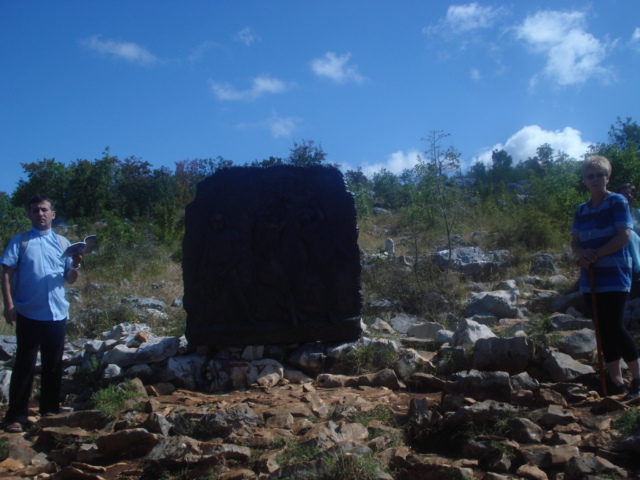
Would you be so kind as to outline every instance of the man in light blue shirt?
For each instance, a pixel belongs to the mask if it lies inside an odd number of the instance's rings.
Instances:
[[[73,283],[77,280],[82,256],[76,255],[62,259],[62,254],[69,242],[51,230],[55,213],[52,201],[46,196],[34,196],[28,204],[28,216],[32,224],[32,229],[11,239],[0,261],[2,265],[2,292],[4,303],[4,315],[9,325],[16,325],[17,351],[10,384],[9,407],[5,417],[5,430],[9,432],[21,432],[26,424],[38,350],[40,350],[42,366],[40,404],[40,415],[58,413],[66,323],[69,305],[65,298],[64,282]]]

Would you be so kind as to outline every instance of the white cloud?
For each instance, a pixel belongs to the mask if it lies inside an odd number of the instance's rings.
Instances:
[[[456,33],[461,33],[473,30],[485,28],[490,28],[500,12],[500,9],[496,9],[489,7],[484,7],[475,2],[464,5],[452,5],[448,7],[445,18],[443,22],[444,26]]]
[[[315,74],[319,76],[328,78],[339,83],[345,83],[351,81],[358,83],[362,83],[365,79],[358,71],[357,66],[347,64],[352,54],[349,53],[339,56],[332,52],[327,52],[323,57],[312,60],[311,67]]]
[[[592,142],[584,141],[581,137],[581,132],[571,127],[566,127],[562,130],[551,131],[542,129],[539,125],[530,125],[523,128],[509,138],[504,144],[500,143],[495,145],[490,149],[484,151],[478,156],[478,160],[488,165],[492,165],[492,154],[493,150],[504,150],[513,157],[514,163],[518,163],[536,155],[536,149],[545,143],[550,145],[556,154],[561,151],[576,159],[580,159],[587,151]]]
[[[417,158],[422,156],[421,152],[414,150],[410,150],[406,152],[398,151],[389,155],[384,163],[366,164],[362,165],[362,170],[369,178],[375,173],[379,172],[382,168],[395,174],[401,174],[404,170],[413,168],[417,163]]]
[[[221,44],[211,41],[205,41],[199,45],[194,49],[192,51],[187,58],[189,61],[194,62],[198,60],[205,55],[205,53],[212,49],[218,48],[222,48]]]
[[[505,10],[503,7],[496,8],[480,6],[477,2],[461,5],[453,5],[449,6],[444,18],[442,18],[436,23],[423,28],[423,34],[442,34],[448,37],[451,33],[456,34],[464,34],[475,30],[486,29],[493,27],[497,19],[502,16]]]
[[[211,88],[213,92],[219,100],[229,101],[242,100],[253,100],[258,98],[265,94],[275,94],[284,92],[287,88],[285,82],[271,77],[267,75],[263,75],[253,79],[251,88],[247,90],[238,90],[228,84],[223,84],[210,81]]]
[[[635,47],[636,49],[640,50],[640,28],[636,27],[633,33],[630,41],[631,45]]]
[[[250,46],[257,41],[261,40],[259,36],[254,33],[250,27],[246,27],[241,30],[234,36],[234,40],[240,41],[246,45],[246,46]]]
[[[295,117],[282,117],[274,112],[270,117],[262,121],[251,123],[241,123],[236,125],[236,128],[245,129],[266,129],[270,131],[272,137],[276,138],[289,137],[295,131],[299,129],[299,125],[303,121],[299,118]]]
[[[546,77],[560,85],[573,85],[583,83],[593,77],[599,77],[606,80],[606,76],[610,74],[610,70],[602,65],[610,47],[606,42],[602,42],[586,31],[586,21],[585,14],[581,12],[540,11],[527,17],[521,25],[516,28],[516,34],[517,38],[525,41],[536,52],[546,56],[547,62],[542,74]],[[537,83],[538,77],[532,78],[532,84]]]
[[[472,80],[477,82],[478,81],[482,79],[481,74],[479,70],[475,68],[472,68],[470,71],[470,76]]]
[[[85,46],[102,54],[109,55],[114,58],[126,60],[126,61],[143,65],[150,65],[156,63],[158,59],[146,49],[134,43],[109,40],[102,40],[99,35],[95,35],[83,41]]]
[[[301,119],[294,117],[281,117],[275,114],[265,121],[271,132],[272,136],[275,138],[289,137],[297,129]]]

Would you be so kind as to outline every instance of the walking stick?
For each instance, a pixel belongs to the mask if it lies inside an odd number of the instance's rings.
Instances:
[[[595,286],[595,280],[593,266],[588,266],[592,306],[592,314],[595,332],[597,348],[597,352],[600,375],[600,381],[603,394],[607,397],[606,378],[604,368],[604,364],[601,341],[600,331],[598,319],[598,313]]]

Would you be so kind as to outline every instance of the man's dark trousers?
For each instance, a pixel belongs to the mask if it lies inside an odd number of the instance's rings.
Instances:
[[[62,357],[64,349],[65,340],[66,320],[58,321],[43,321],[33,320],[17,314],[16,326],[17,348],[14,366],[12,370],[9,395],[9,408],[5,417],[8,421],[25,420],[28,415],[28,406],[34,378],[37,355],[41,350],[41,366],[40,413],[58,413],[62,375]]]

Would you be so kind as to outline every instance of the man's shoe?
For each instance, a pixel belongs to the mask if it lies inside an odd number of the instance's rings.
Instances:
[[[631,399],[640,397],[640,378],[636,378],[631,381],[630,388],[628,393],[625,398],[626,399]]]

